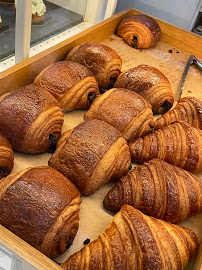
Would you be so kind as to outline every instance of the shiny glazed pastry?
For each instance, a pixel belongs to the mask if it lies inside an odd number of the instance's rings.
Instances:
[[[169,111],[165,114],[158,118],[155,122],[155,129],[158,129],[168,125],[176,121],[184,121],[188,123],[193,127],[202,129],[202,102],[198,99],[194,97],[183,97],[185,98],[180,99],[178,103],[173,109]]]
[[[153,114],[151,109],[151,105],[146,102],[141,96],[136,93],[126,89],[116,88],[109,90],[102,95],[96,98],[90,108],[86,113],[84,117],[85,120],[98,119],[103,121],[111,125],[116,128],[127,141],[131,139],[143,136],[151,132],[151,128],[154,128],[154,123]]]
[[[4,226],[15,234],[46,255],[51,258],[55,258],[64,252],[72,243],[77,232],[79,223],[79,212],[81,200],[79,191],[76,188],[67,178],[55,170],[49,167],[44,166],[42,167],[29,168],[16,173],[11,174],[0,181],[0,224]]]
[[[30,84],[8,94],[3,95],[0,99],[0,130],[8,139],[14,149],[20,152],[33,154],[46,152],[47,151],[52,151],[61,133],[61,129],[63,122],[63,114],[61,110],[59,102],[48,92],[38,86]]]
[[[0,179],[8,175],[12,171],[14,164],[14,155],[13,150],[9,142],[5,136],[1,133],[0,134]]]
[[[126,270],[137,270],[141,269],[148,270],[177,270],[184,269],[188,262],[195,254],[199,244],[197,237],[192,230],[157,219],[145,215],[131,206],[125,204],[115,216],[113,220],[102,234],[96,239],[84,247],[78,252],[69,257],[69,259],[60,266],[67,270],[79,270],[83,269],[88,270],[113,270],[117,269]]]
[[[82,194],[89,195],[93,193],[110,180],[117,179],[122,176],[128,171],[131,161],[129,149],[126,141],[114,127],[102,121],[93,119],[82,123],[73,129],[64,133],[58,142],[56,150],[49,161],[49,165],[59,171],[70,179],[75,184]]]
[[[93,100],[99,93],[98,86],[96,81],[93,75],[90,70],[83,66],[75,62],[69,61],[61,61],[53,64],[43,70],[39,74],[35,79],[34,83],[37,85],[42,87],[50,92],[61,104],[62,108],[66,111],[70,111],[78,109],[87,109],[90,105]]]
[[[123,38],[131,47],[138,48],[149,48],[155,45],[160,41],[161,35],[161,30],[158,24],[152,17],[145,15],[132,15],[122,20],[117,29],[117,35]]]
[[[152,105],[152,109],[154,113],[158,114],[162,114],[169,110],[173,106],[174,98],[173,92],[171,88],[171,84],[163,73],[157,69],[153,67],[146,65],[140,65],[120,74],[114,86],[115,87],[128,89],[138,93],[147,101]]]
[[[157,130],[153,133],[147,135],[142,138],[135,139],[129,143],[132,159],[134,162],[142,163],[149,160],[153,158],[158,158],[163,160],[169,163],[182,168],[191,172],[197,172],[202,171],[202,130],[194,128],[185,122],[176,122],[161,129]]]
[[[114,83],[121,72],[122,62],[120,57],[114,50],[107,46],[97,42],[90,41],[83,44],[77,46],[70,51],[66,56],[65,60],[74,61],[86,66],[92,72],[95,77],[97,82],[98,82],[99,88],[107,89],[112,88]]]
[[[199,177],[189,172],[158,159],[153,159],[148,162],[146,162],[142,165],[136,167],[126,175],[122,177],[108,193],[105,197],[104,202],[105,209],[119,211],[122,205],[127,204],[131,205],[145,214],[173,223],[178,223],[186,219],[190,216],[197,214],[202,210],[202,179]]]

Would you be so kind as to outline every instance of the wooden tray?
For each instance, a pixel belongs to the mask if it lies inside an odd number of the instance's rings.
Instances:
[[[127,9],[63,42],[39,54],[24,61],[5,71],[0,74],[0,94],[12,91],[20,87],[33,82],[36,75],[47,66],[57,61],[63,60],[68,51],[77,45],[87,41],[97,41],[107,45],[114,49],[121,57],[123,61],[123,71],[141,64],[147,64],[155,67],[162,71],[170,81],[175,95],[177,97],[178,86],[187,60],[190,54],[194,54],[202,62],[202,38],[193,33],[181,29],[155,18],[158,22],[162,30],[162,36],[161,41],[153,48],[142,50],[135,49],[130,47],[120,38],[115,35],[115,31],[117,26],[122,19],[131,15],[141,13],[133,9]],[[95,239],[99,234],[103,232],[113,218],[112,213],[103,209],[102,202],[104,197],[113,184],[109,183],[104,186],[91,196],[82,196],[82,201],[80,213],[80,227],[73,244],[70,249],[57,259],[59,263],[64,261],[73,253],[79,250],[83,246],[83,242],[86,238]],[[58,265],[0,225],[0,242],[7,246],[38,269],[61,269]],[[47,153],[39,155],[31,155],[15,153],[15,163],[13,172],[18,171],[31,166],[47,165],[51,155]],[[193,95],[202,100],[202,93],[201,89],[202,81],[202,75],[195,67],[191,67],[188,73],[183,94],[183,96]],[[63,126],[63,132],[78,125],[83,119],[84,111],[76,111],[65,114],[65,122]],[[183,221],[180,225],[194,229],[200,240],[202,237],[202,213]],[[202,260],[201,249],[197,255],[189,264],[185,270],[197,270],[201,269]],[[202,172],[198,175],[202,176]]]

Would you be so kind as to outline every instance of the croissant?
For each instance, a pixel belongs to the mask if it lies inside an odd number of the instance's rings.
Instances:
[[[91,71],[87,68],[75,62],[69,61],[61,61],[53,64],[41,71],[35,79],[34,82],[37,85],[42,87],[50,92],[61,104],[62,108],[66,111],[70,111],[78,109],[87,109],[96,96],[99,94],[99,91],[97,83]]]
[[[86,42],[82,45],[78,45],[69,52],[64,60],[74,61],[81,64],[86,66],[93,74],[98,82],[99,88],[104,89],[112,88],[114,83],[121,72],[122,61],[119,55],[111,48],[107,46],[100,43],[91,41],[92,42]]]
[[[52,151],[61,133],[61,129],[63,122],[63,114],[58,101],[47,91],[32,84],[23,87],[15,91],[1,97],[0,102],[0,130],[8,139],[14,149],[20,152],[33,154],[46,152],[47,151]]]
[[[158,114],[162,114],[169,110],[173,106],[174,98],[173,92],[171,88],[171,84],[170,83],[164,74],[157,69],[153,67],[146,65],[140,65],[127,71],[123,73],[121,73],[113,87],[126,88],[136,92],[142,96],[148,102],[152,105],[152,109],[154,113]]]
[[[192,230],[157,219],[145,215],[131,206],[125,204],[118,213],[114,217],[113,221],[99,237],[84,247],[78,252],[69,257],[69,259],[62,264],[61,267],[67,270],[79,270],[83,269],[88,270],[111,270],[115,269],[128,270],[149,270],[153,269],[157,270],[176,270],[183,269],[187,264],[191,257],[193,257],[199,245],[197,237]]]
[[[8,175],[12,171],[14,164],[14,155],[13,150],[9,142],[5,136],[1,133],[0,134],[0,179]]]
[[[202,209],[202,179],[189,172],[158,159],[153,159],[148,162],[146,162],[142,165],[136,167],[125,176],[123,176],[107,194],[104,199],[104,207],[110,210],[114,210],[119,211],[122,205],[127,204],[131,205],[145,214],[173,223],[178,223],[193,215],[199,213]]]
[[[127,44],[128,43],[131,47],[138,48],[149,48],[155,45],[160,41],[161,35],[161,30],[157,22],[151,17],[147,15],[132,15],[122,20],[118,26],[117,31],[117,35],[123,38]]]
[[[155,129],[158,129],[168,125],[176,121],[184,121],[188,123],[193,126],[193,127],[202,129],[202,102],[196,98],[194,97],[185,97],[181,99],[180,99],[177,105],[173,109],[169,111],[165,114],[158,118],[155,122]]]
[[[130,150],[131,152],[132,160],[137,162],[142,163],[149,160],[153,158],[158,158],[163,160],[169,163],[182,168],[191,172],[198,172],[202,170],[202,130],[194,128],[185,122],[177,122],[161,129],[157,130],[153,133],[137,139],[133,140],[129,143]]]
[[[111,125],[116,128],[127,141],[133,138],[140,137],[145,135],[151,132],[151,128],[153,128],[154,124],[153,116],[151,108],[151,105],[146,102],[141,96],[136,93],[126,89],[121,89],[115,88],[110,90],[109,90],[102,95],[95,99],[89,110],[86,113],[84,117],[85,120],[94,119],[98,119],[103,121]]]
[[[59,171],[70,179],[77,187],[82,194],[87,195],[94,193],[97,190],[103,185],[113,179],[117,179],[125,174],[128,170],[130,166],[131,160],[129,149],[126,141],[114,127],[100,120],[93,119],[82,123],[70,131],[65,132],[59,141],[55,152],[49,161],[49,166],[50,166]]]
[[[0,181],[0,224],[4,226],[15,234],[46,255],[51,258],[55,258],[64,252],[66,248],[71,245],[77,232],[79,223],[79,212],[81,200],[79,191],[76,188],[65,176],[53,169],[47,166],[39,167],[29,168],[16,173],[13,173]]]

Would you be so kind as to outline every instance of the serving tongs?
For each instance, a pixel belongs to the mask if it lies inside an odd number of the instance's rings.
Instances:
[[[190,66],[193,64],[198,68],[198,70],[202,72],[202,64],[194,55],[190,55],[190,56],[186,64],[182,77],[180,81],[179,88],[179,96],[177,100],[178,102],[179,100],[180,99],[184,88],[186,76],[188,72]]]

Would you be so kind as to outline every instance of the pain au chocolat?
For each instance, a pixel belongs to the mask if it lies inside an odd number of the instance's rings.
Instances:
[[[202,130],[194,128],[185,122],[175,122],[175,123],[157,130],[154,133],[146,135],[146,136],[132,140],[129,144],[132,160],[139,163],[143,163],[153,158],[157,158],[165,161],[169,163],[182,168],[191,172],[198,172],[202,171]]]
[[[62,108],[66,111],[70,111],[78,109],[87,109],[96,96],[99,94],[99,91],[97,83],[92,73],[89,69],[82,65],[78,63],[70,61],[61,61],[53,64],[41,71],[35,79],[34,83],[50,92],[61,104]]]
[[[114,83],[121,72],[122,61],[119,55],[111,48],[103,44],[97,42],[89,41],[77,46],[70,51],[67,55],[65,59],[69,61],[74,61],[86,66],[92,72],[95,77],[98,84],[99,88],[103,89],[107,89],[112,88]]]
[[[0,132],[0,179],[8,175],[12,171],[14,164],[14,155],[13,150],[9,142],[5,136]]]
[[[67,178],[57,171],[47,166],[39,167],[29,168],[16,173],[13,173],[0,181],[0,224],[2,225],[46,255],[51,258],[55,258],[64,252],[68,246],[70,246],[73,241],[78,229],[79,223],[79,212],[81,200],[79,191],[76,188]]]
[[[146,65],[140,65],[120,74],[114,86],[115,87],[128,89],[138,93],[149,103],[152,105],[152,109],[155,114],[162,114],[166,112],[173,106],[174,98],[173,92],[169,81],[163,73],[159,70],[153,67]]]
[[[202,129],[202,101],[194,97],[185,97],[181,99],[180,99],[178,103],[174,108],[158,118],[155,122],[155,129],[158,129],[168,125],[176,121],[184,121],[188,123],[192,126],[196,128]]]
[[[202,179],[195,175],[176,166],[174,166],[162,160],[157,159],[153,159],[141,165],[136,167],[120,179],[105,197],[104,202],[103,202],[106,209],[119,211],[122,205],[127,204],[131,205],[145,214],[173,223],[178,223],[198,213],[202,210]]]
[[[131,158],[128,145],[126,141],[116,129],[110,125],[102,121],[95,119],[81,123],[73,129],[64,133],[58,142],[56,150],[49,161],[49,166],[50,166],[59,171],[70,179],[77,187],[82,194],[89,195],[93,193],[103,185],[111,180],[120,178],[122,176],[128,171],[131,162]]]
[[[156,21],[151,17],[147,15],[143,15],[139,14],[138,15],[134,15],[127,17],[120,22],[116,31],[118,36],[122,37],[131,47],[138,48],[149,48],[155,45],[160,41],[161,35],[161,31],[160,27]]]
[[[63,122],[63,114],[59,102],[47,91],[35,85],[30,84],[8,94],[3,95],[0,99],[0,130],[7,138],[11,144],[14,150],[21,152],[34,154],[41,153],[48,151],[52,151],[61,133],[61,129]]]
[[[103,121],[111,125],[116,128],[127,141],[131,139],[143,136],[151,132],[151,130],[154,126],[153,114],[151,109],[151,105],[146,102],[144,98],[143,98],[138,94],[129,90],[121,88],[116,88],[109,90],[100,96],[96,98],[90,108],[85,114],[84,119],[87,120],[94,119],[98,119]]]
[[[112,221],[102,234],[96,239],[68,258],[69,259],[60,266],[66,270],[120,270],[137,270],[141,269],[148,270],[182,270],[188,263],[191,258],[195,255],[199,245],[199,242],[196,235],[191,229],[185,228],[145,215],[133,207],[125,204],[118,213],[114,217]]]

